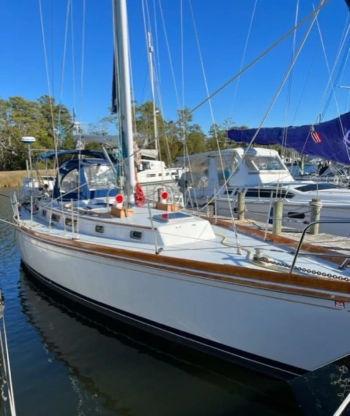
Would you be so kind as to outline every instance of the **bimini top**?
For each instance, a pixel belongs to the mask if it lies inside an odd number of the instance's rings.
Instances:
[[[254,144],[267,145],[279,144],[289,148],[293,148],[302,154],[306,154],[321,157],[327,160],[332,160],[344,164],[350,165],[350,111],[332,120],[311,125],[263,128],[259,129],[232,129],[228,131],[228,137],[237,142],[250,142],[254,139]]]
[[[71,155],[72,156],[80,155],[82,156],[94,158],[103,159],[105,160],[106,158],[103,152],[99,151],[91,150],[80,150],[76,149],[74,150],[59,150],[56,152],[51,150],[40,154],[38,157],[38,160],[44,160],[53,159],[55,158],[57,153],[57,157],[67,156]],[[110,155],[111,159],[114,159],[114,157]]]
[[[115,172],[109,162],[101,158],[74,158],[64,161],[59,167],[59,171],[55,181],[53,192],[53,199],[59,198],[64,201],[69,200],[92,200],[98,198],[102,198],[115,196],[119,191],[117,185],[117,180]],[[90,151],[89,156],[92,156]]]

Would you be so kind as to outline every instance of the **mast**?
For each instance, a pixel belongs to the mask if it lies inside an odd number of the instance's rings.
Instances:
[[[132,120],[131,86],[130,82],[129,49],[129,43],[128,28],[126,0],[114,0],[114,30],[118,78],[119,96],[119,115],[121,131],[121,137],[125,153],[123,156],[126,160],[126,191],[128,202],[134,204],[134,191],[136,183],[134,160],[134,148]]]
[[[155,148],[157,152],[157,156],[160,160],[160,148],[158,132],[157,117],[157,113],[155,99],[155,79],[154,81],[155,76],[154,72],[153,55],[154,51],[152,41],[151,33],[147,31],[147,42],[148,50],[149,66],[150,76],[151,88],[153,108],[153,116],[155,143]]]

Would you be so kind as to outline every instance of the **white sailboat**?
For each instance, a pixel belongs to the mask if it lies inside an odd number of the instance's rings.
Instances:
[[[276,375],[289,377],[319,368],[350,353],[350,269],[344,265],[339,269],[339,257],[333,257],[331,253],[316,256],[304,249],[299,257],[292,248],[263,241],[256,236],[244,235],[222,227],[211,225],[208,221],[184,211],[172,212],[167,203],[167,195],[163,195],[157,209],[149,204],[142,207],[134,206],[135,170],[133,154],[126,0],[114,0],[117,35],[117,66],[119,71],[121,132],[127,151],[126,159],[127,165],[126,198],[121,194],[116,195],[116,205],[112,207],[92,205],[60,190],[61,176],[56,179],[58,194],[52,199],[33,199],[15,210],[18,244],[24,266],[41,281],[62,294],[99,312],[168,338],[234,361],[238,360]]]

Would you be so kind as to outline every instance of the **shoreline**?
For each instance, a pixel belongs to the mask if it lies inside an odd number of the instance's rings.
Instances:
[[[24,178],[27,176],[27,170],[18,170],[14,171],[0,171],[0,188],[17,188],[21,186]],[[39,175],[50,175],[52,174],[52,170],[40,170],[42,171],[38,171]],[[37,176],[36,172],[35,174],[35,178]]]

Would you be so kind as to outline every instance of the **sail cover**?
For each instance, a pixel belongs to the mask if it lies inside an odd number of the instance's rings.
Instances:
[[[279,144],[289,148],[293,148],[302,154],[312,155],[344,164],[350,164],[350,111],[332,120],[312,125],[281,127],[261,128],[254,141],[254,144],[267,145]],[[254,137],[258,130],[256,129],[232,129],[228,131],[229,139],[239,142],[243,142],[250,143]]]

